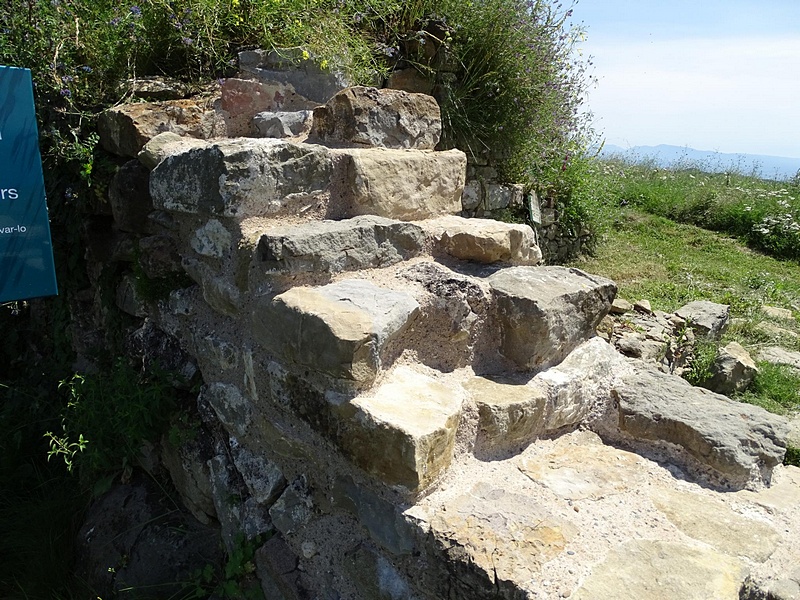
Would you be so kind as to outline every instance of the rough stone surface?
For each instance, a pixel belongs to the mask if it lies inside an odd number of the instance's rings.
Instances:
[[[131,333],[127,338],[125,343],[126,349],[131,355],[142,356],[142,365],[146,370],[156,367],[169,374],[171,384],[180,389],[190,389],[198,372],[196,361],[182,350],[177,339],[161,330],[151,319],[146,319],[141,327]]]
[[[462,195],[462,207],[464,211],[472,211],[480,206],[480,205],[483,200],[483,189],[480,181],[472,179],[466,182],[464,188]]]
[[[433,92],[434,82],[429,78],[424,77],[417,69],[410,68],[393,71],[389,77],[386,86],[388,88],[401,90],[413,93],[430,94]]]
[[[286,481],[279,467],[273,462],[262,456],[255,454],[239,444],[233,437],[230,442],[232,457],[235,467],[240,474],[252,497],[257,503],[271,506],[280,495],[286,487]]]
[[[255,557],[256,571],[260,580],[265,599],[270,600],[301,600],[307,596],[300,584],[300,572],[298,568],[298,558],[280,536],[273,536],[256,551]]]
[[[246,435],[254,416],[252,404],[235,385],[224,383],[212,383],[201,390],[201,402],[206,402],[213,408],[222,424],[230,434],[239,437]]]
[[[692,386],[679,377],[637,366],[633,372],[624,376],[614,385],[613,392],[619,407],[619,428],[621,432],[639,439],[665,441],[683,448],[690,456],[720,473],[734,485],[741,486],[769,482],[772,469],[782,461],[785,452],[788,424],[785,419],[755,406],[734,401],[706,390]]]
[[[187,95],[188,89],[186,85],[178,80],[172,78],[161,76],[144,76],[125,80],[119,85],[119,91],[121,96],[129,93],[135,97],[149,101],[154,101],[175,100],[183,98]]]
[[[307,110],[299,111],[262,112],[253,117],[253,125],[259,137],[276,138],[286,138],[299,136],[306,133],[310,130],[312,121],[312,112]]]
[[[776,364],[781,364],[790,366],[800,370],[800,352],[785,350],[787,349],[776,346],[770,346],[760,350],[758,356],[759,360]]]
[[[288,363],[321,372],[333,377],[369,385],[375,378],[381,366],[381,353],[385,345],[402,331],[415,316],[420,305],[408,294],[380,288],[365,280],[345,280],[317,288],[294,288],[276,297],[254,314],[253,320],[256,337],[263,347]]]
[[[304,203],[314,203],[314,198],[328,187],[331,173],[331,164],[328,152],[324,147],[290,143],[281,140],[240,138],[210,142],[201,147],[191,143],[164,158],[151,172],[150,191],[155,206],[160,209],[184,213],[242,218],[275,214]]]
[[[423,231],[416,225],[373,216],[365,216],[341,221],[313,222],[290,228],[280,227],[262,233],[257,244],[256,255],[256,266],[268,273],[331,273],[389,266],[420,254],[424,244]]]
[[[633,310],[634,306],[628,301],[622,298],[615,298],[611,306],[610,311],[611,314],[624,314]]]
[[[338,201],[351,206],[354,214],[372,214],[405,221],[420,220],[447,214],[458,214],[461,210],[461,199],[465,179],[466,155],[458,150],[439,152],[375,149],[339,149],[332,152],[342,155],[345,186]]]
[[[502,333],[501,353],[523,370],[542,369],[559,363],[576,347],[594,334],[595,327],[607,313],[616,291],[615,283],[603,278],[589,275],[579,270],[560,267],[513,267],[496,272],[488,278],[497,302],[497,320]]]
[[[797,340],[800,336],[795,332],[770,322],[761,322],[756,325],[757,331],[771,338],[776,339],[786,338],[790,340]]]
[[[189,148],[195,147],[200,148],[205,147],[206,142],[202,140],[184,137],[172,132],[164,132],[158,134],[146,142],[137,156],[140,163],[149,170],[153,169],[169,155],[183,151]]]
[[[136,317],[143,318],[148,316],[149,310],[147,304],[138,291],[136,279],[132,274],[126,274],[119,283],[116,293],[116,304],[119,309],[126,313]]]
[[[146,233],[148,222],[147,216],[153,209],[153,205],[149,190],[149,174],[146,168],[137,161],[129,161],[120,167],[115,174],[109,185],[108,194],[109,202],[116,226],[121,230],[137,233]]]
[[[703,383],[702,386],[715,392],[726,395],[745,390],[758,372],[758,368],[748,352],[737,342],[731,342],[724,347],[719,349],[717,356],[711,368],[712,374],[711,378]]]
[[[155,235],[139,239],[139,264],[147,277],[154,279],[173,275],[181,271],[181,259],[174,240],[170,236],[162,235]]]
[[[793,314],[791,310],[782,308],[765,305],[761,306],[761,311],[765,316],[776,319],[783,320],[793,320]]]
[[[730,318],[730,306],[707,301],[694,301],[685,305],[676,311],[676,315],[690,322],[690,326],[695,329],[697,333],[713,339],[718,339],[724,332],[728,325]]]
[[[209,448],[205,441],[197,438],[185,441],[177,447],[173,446],[166,435],[162,442],[161,462],[168,471],[175,488],[178,492],[184,505],[193,515],[199,521],[204,524],[209,524],[212,519],[216,519],[216,512],[211,489],[210,474],[207,462],[211,457]]]
[[[208,103],[195,100],[176,100],[160,103],[136,103],[123,105],[108,109],[101,114],[98,124],[101,143],[104,149],[114,154],[135,158],[146,143],[160,133],[170,132],[183,136],[204,139],[222,135],[224,128],[212,106]]]
[[[291,483],[272,506],[269,511],[270,516],[276,529],[286,536],[299,530],[310,521],[313,515],[313,502],[307,487],[307,481],[301,477]]]
[[[540,577],[542,565],[563,552],[571,538],[577,533],[573,525],[549,513],[545,508],[532,505],[526,497],[483,483],[475,483],[472,487],[437,510],[413,506],[406,514],[429,532],[433,539],[443,547],[452,560],[485,582],[485,589],[493,588],[499,598],[524,598],[517,585]],[[475,594],[455,597],[493,597]]]
[[[741,561],[712,550],[676,543],[645,540],[634,540],[612,550],[603,562],[597,565],[585,582],[571,597],[577,600],[643,600],[674,600],[678,598],[685,600],[739,600],[739,593],[749,571]]]
[[[590,500],[598,500],[623,493],[642,484],[645,479],[644,475],[645,461],[639,455],[604,445],[598,436],[591,432],[585,431],[571,436],[563,436],[556,441],[552,450],[534,459],[524,458],[518,462],[520,471],[532,480],[545,486],[561,498],[569,501]]]
[[[441,118],[438,105],[432,96],[410,93],[399,90],[373,88],[358,86],[343,90],[331,98],[326,105],[315,109],[310,137],[328,141],[342,142],[374,147],[405,149],[432,150],[439,141],[441,130]]]
[[[190,244],[193,250],[200,255],[212,258],[222,258],[231,247],[232,239],[231,233],[217,219],[209,219],[203,226],[196,230],[194,235],[190,240]]]
[[[452,461],[456,430],[459,422],[464,394],[408,367],[399,367],[374,392],[357,397],[350,402],[357,412],[355,417],[358,427],[340,442],[347,453],[357,465],[391,485],[399,485],[415,492],[425,488],[438,478]]]
[[[735,557],[745,557],[760,563],[765,562],[776,550],[780,537],[774,528],[760,520],[746,517],[734,511],[723,503],[711,500],[697,494],[666,489],[657,489],[650,492],[652,500],[657,508],[679,529],[692,538],[707,543],[722,553]]]
[[[209,266],[197,260],[185,258],[181,263],[186,272],[201,288],[204,300],[213,309],[223,315],[234,317],[238,316],[241,309],[242,301],[240,290],[229,280],[224,275],[217,275],[215,270]]]
[[[455,215],[419,223],[432,233],[436,246],[440,251],[458,259],[486,263],[504,262],[523,265],[535,265],[541,261],[541,251],[536,243],[533,230],[527,225],[519,224],[511,224],[485,219],[466,219]]]

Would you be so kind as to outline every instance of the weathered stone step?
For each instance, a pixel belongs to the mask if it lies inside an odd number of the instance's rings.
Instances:
[[[539,438],[563,428],[579,425],[587,420],[593,411],[607,402],[614,372],[625,367],[625,359],[610,345],[599,338],[594,338],[577,347],[558,366],[545,370],[523,384],[475,376],[463,384],[479,410],[479,436],[476,452],[480,455],[505,454],[523,449]]]
[[[265,275],[332,274],[349,271],[387,267],[429,252],[439,256],[483,263],[535,264],[541,260],[541,254],[534,240],[533,230],[527,225],[515,225],[480,219],[469,219],[453,216],[410,223],[370,215],[335,221],[313,221],[290,227],[278,226],[256,233],[252,260],[254,272]],[[238,262],[249,260],[250,244],[243,244],[240,251],[246,254]]]
[[[683,450],[688,458],[711,468],[721,477],[723,482],[737,487],[756,486],[769,483],[772,471],[783,459],[790,429],[788,421],[759,407],[728,399],[724,396],[691,385],[680,377],[659,372],[640,363],[631,363],[633,368],[619,377],[613,386],[612,393],[618,413],[610,425],[625,437],[668,443]]]
[[[323,273],[332,274],[363,269],[386,267],[421,254],[425,247],[425,234],[418,225],[374,216],[363,216],[339,221],[315,221],[292,227],[277,227],[262,232],[258,237],[253,258],[254,268],[261,273],[290,275],[312,273]]]
[[[559,363],[580,344],[593,336],[598,324],[607,313],[616,293],[616,285],[608,279],[587,274],[579,270],[560,267],[512,267],[499,271],[487,278],[495,296],[497,320],[502,332],[501,353],[523,371],[541,370]]]
[[[381,148],[347,148],[329,149],[323,146],[272,139],[232,138],[213,141],[191,140],[180,142],[171,139],[167,145],[155,138],[144,149],[142,156],[149,167],[155,164],[150,177],[150,191],[156,209],[206,216],[220,216],[243,219],[248,217],[298,213],[311,207],[322,207],[330,214],[344,217],[371,214],[408,221],[460,212],[466,167],[466,156],[458,150],[439,152],[416,150],[393,150]]]
[[[389,343],[403,331],[416,316],[419,308],[417,301],[407,293],[381,288],[365,280],[351,279],[315,288],[303,287],[292,288],[257,307],[252,316],[254,339],[266,350],[291,370],[316,372],[357,387],[366,387],[372,384],[381,368],[384,351]]]
[[[800,468],[780,468],[773,488],[754,492],[725,493],[677,480],[664,465],[603,443],[597,435],[587,431],[576,431],[553,440],[539,440],[520,455],[507,460],[479,461],[463,455],[442,487],[403,512],[413,531],[409,536],[427,556],[426,568],[419,572],[418,585],[433,597],[534,599],[543,598],[690,600],[738,600],[744,588],[772,589],[793,568],[800,553],[800,513],[793,506],[800,498]]]

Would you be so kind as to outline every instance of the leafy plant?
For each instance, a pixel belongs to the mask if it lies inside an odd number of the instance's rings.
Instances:
[[[174,404],[174,393],[162,376],[146,375],[137,372],[122,358],[114,363],[110,373],[90,376],[75,375],[61,382],[59,388],[67,394],[68,399],[62,417],[62,432],[59,436],[51,432],[46,432],[50,445],[49,457],[62,457],[69,471],[76,470],[84,482],[93,483],[110,474],[128,470],[137,463],[143,441],[153,441],[166,428],[167,418]]]

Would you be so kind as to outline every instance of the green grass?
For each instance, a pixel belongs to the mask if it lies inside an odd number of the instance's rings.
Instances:
[[[707,300],[730,305],[733,322],[717,345],[698,347],[698,363],[685,375],[690,382],[697,383],[704,379],[717,346],[736,340],[755,356],[763,346],[778,345],[790,350],[800,351],[800,340],[790,333],[800,334],[800,264],[791,260],[780,260],[751,249],[742,241],[691,225],[679,223],[626,206],[618,209],[606,209],[606,226],[592,256],[575,261],[572,266],[610,278],[618,284],[619,296],[629,300],[648,299],[655,309],[672,312],[692,300]],[[739,400],[757,405],[777,414],[792,415],[800,413],[800,374],[790,368],[761,362],[759,374],[745,392],[736,396]],[[789,309],[795,314],[792,320],[778,320],[767,317],[760,309],[764,304]],[[800,465],[800,448],[789,448],[785,460],[786,464]],[[766,332],[760,327],[768,323],[789,332],[783,335]]]

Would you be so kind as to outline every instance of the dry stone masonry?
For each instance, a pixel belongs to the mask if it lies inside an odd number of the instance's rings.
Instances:
[[[216,524],[229,553],[241,536],[271,535],[254,562],[267,599],[581,598],[718,599],[757,598],[792,585],[785,567],[800,557],[800,469],[781,466],[789,428],[784,419],[696,387],[620,352],[594,333],[616,298],[614,282],[573,269],[539,266],[542,254],[530,227],[461,217],[467,159],[460,151],[434,152],[440,128],[438,109],[429,96],[356,87],[339,92],[335,79],[309,65],[292,72],[272,53],[254,52],[242,56],[243,76],[223,84],[222,102],[212,114],[195,105],[120,106],[105,115],[104,146],[123,157],[139,156],[119,170],[112,203],[119,229],[153,273],[177,284],[166,300],[143,301],[131,276],[119,284],[118,305],[174,344],[203,380],[197,403],[199,438],[163,441],[160,456],[186,508],[202,523]],[[266,133],[295,134],[288,111],[314,111],[309,138],[257,138]],[[267,110],[286,127],[267,127]],[[685,317],[700,325],[706,318],[695,312]]]

